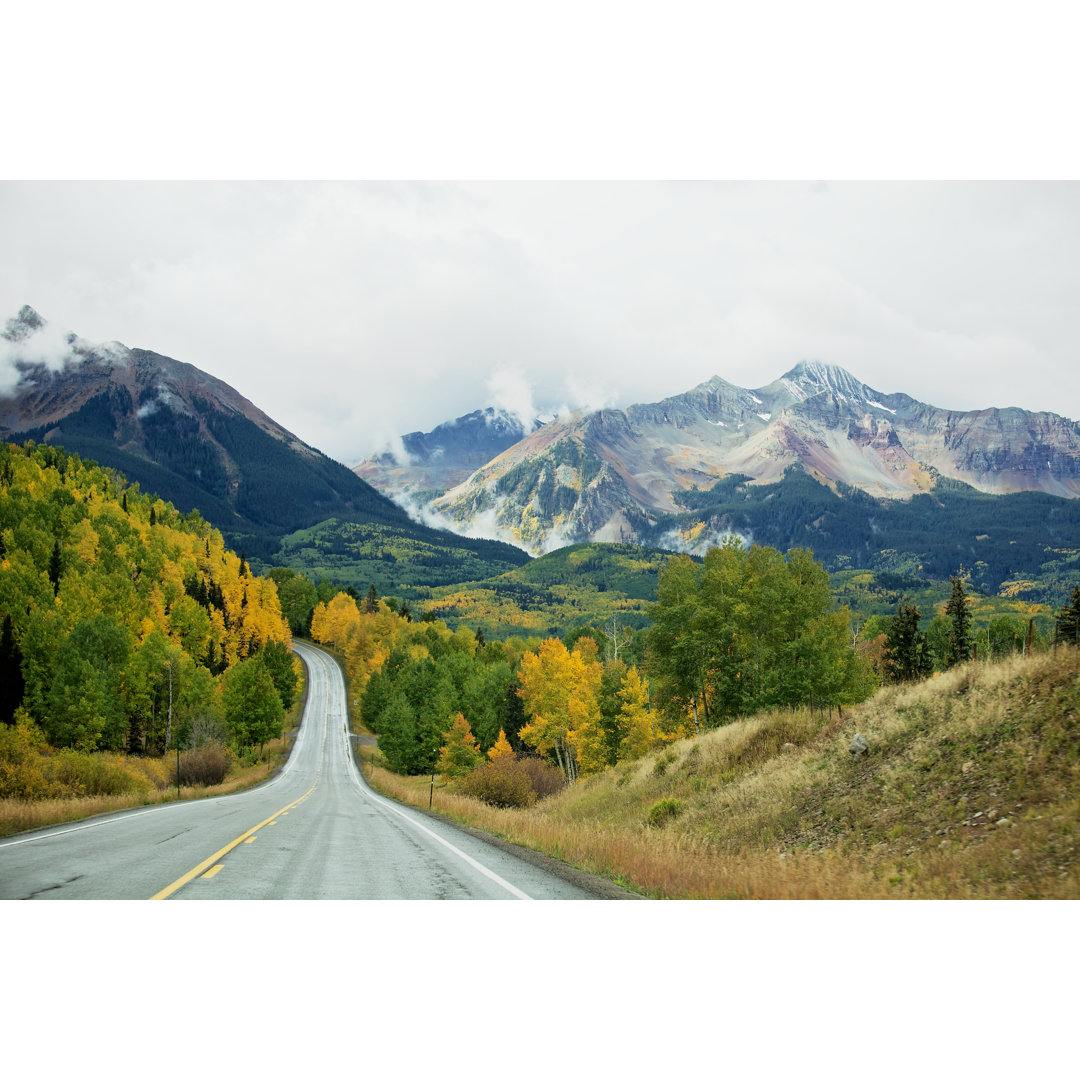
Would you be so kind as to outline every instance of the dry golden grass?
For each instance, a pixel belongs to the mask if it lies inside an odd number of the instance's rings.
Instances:
[[[459,821],[564,860],[650,896],[689,899],[1080,898],[1076,844],[1080,815],[1080,651],[1064,648],[1056,653],[992,664],[970,664],[918,685],[889,687],[841,720],[798,711],[774,712],[739,721],[588,779],[524,811],[491,808],[436,785],[433,809]],[[373,783],[387,794],[426,809],[431,778],[404,778],[376,768]],[[866,736],[871,753],[853,762],[848,747],[856,730]]]

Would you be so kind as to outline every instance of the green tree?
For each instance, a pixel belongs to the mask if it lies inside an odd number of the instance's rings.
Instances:
[[[932,670],[926,636],[919,628],[920,613],[915,605],[903,601],[892,620],[886,634],[887,670],[890,681],[908,681],[927,677]]]
[[[278,592],[282,613],[289,623],[291,632],[298,636],[307,636],[310,632],[312,615],[319,598],[315,585],[303,574],[296,574],[278,584]]]
[[[946,617],[950,620],[950,629],[945,664],[946,669],[969,659],[972,655],[972,619],[969,600],[966,595],[963,580],[958,577],[950,577],[951,594],[945,610]]]
[[[281,698],[268,669],[260,654],[232,666],[225,675],[222,696],[222,704],[225,720],[233,740],[238,747],[262,746],[270,740],[281,736],[284,713]]]
[[[131,653],[130,633],[109,615],[100,614],[79,621],[59,648],[48,699],[49,711],[41,727],[55,746],[68,746],[86,750],[102,749],[121,750],[125,744],[126,728],[121,689],[123,675]]]
[[[287,713],[296,701],[299,685],[293,653],[286,645],[276,641],[269,641],[258,654],[271,676],[272,680],[281,700],[283,710]]]
[[[1070,601],[1065,604],[1057,613],[1055,617],[1055,639],[1060,642],[1080,643],[1080,586],[1074,586]]]
[[[792,549],[785,556],[772,547],[756,546],[747,549],[735,537],[707,552],[699,570],[687,556],[671,558],[660,573],[656,603],[648,610],[654,626],[648,631],[646,667],[656,706],[670,718],[692,720],[696,730],[763,708],[814,702],[840,704],[862,699],[872,690],[873,678],[868,660],[853,647],[848,608],[835,609],[826,572],[807,549]]]

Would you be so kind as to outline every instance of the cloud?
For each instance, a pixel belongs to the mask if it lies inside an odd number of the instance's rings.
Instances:
[[[656,546],[662,549],[690,555],[703,556],[710,548],[722,546],[725,541],[733,538],[739,540],[744,548],[750,548],[753,544],[752,534],[735,532],[728,530],[703,530],[696,535],[690,531],[672,529],[662,535],[656,542]]]
[[[504,364],[499,365],[487,376],[486,383],[487,402],[493,407],[501,410],[516,418],[526,432],[531,431],[534,422],[541,413],[533,401],[533,384],[519,365]]]
[[[0,396],[11,396],[15,393],[27,367],[35,368],[42,367],[53,373],[63,371],[69,364],[81,362],[82,358],[76,350],[77,342],[72,335],[55,325],[47,323],[32,328],[23,323],[17,323],[15,319],[9,319],[6,336],[0,335]]]
[[[407,431],[426,430],[492,402],[529,421],[539,412],[659,401],[718,375],[746,388],[767,384],[804,358],[839,363],[880,392],[900,391],[949,409],[1011,404],[1080,416],[1080,384],[1070,377],[1078,324],[1080,185],[1070,184],[857,184],[829,182],[827,197],[810,184],[498,183],[443,184],[251,183],[5,183],[0,194],[0,229],[7,257],[0,264],[1,317],[27,302],[97,341],[114,338],[194,364],[229,383],[299,437],[341,461],[354,462]],[[16,378],[9,357],[0,365],[0,384],[10,393]]]

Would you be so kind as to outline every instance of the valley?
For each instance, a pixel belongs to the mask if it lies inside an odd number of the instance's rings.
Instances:
[[[1056,646],[1075,621],[1080,554],[1077,424],[1011,409],[947,414],[900,394],[881,395],[839,368],[803,363],[769,386],[746,391],[717,378],[664,402],[521,422],[490,407],[400,439],[400,447],[349,469],[296,438],[231,388],[189,364],[115,343],[92,345],[71,335],[62,364],[24,364],[17,392],[0,400],[3,449],[0,507],[0,658],[9,686],[0,741],[3,793],[10,800],[75,796],[113,783],[133,797],[164,799],[167,754],[192,769],[206,750],[222,770],[257,763],[295,700],[298,670],[284,646],[306,636],[334,651],[348,680],[342,721],[375,744],[360,752],[374,784],[404,800],[423,800],[416,777],[441,775],[442,812],[548,851],[654,896],[1073,896],[1076,864],[1042,820],[1076,817],[1059,796],[1075,754],[1073,669]],[[989,811],[934,807],[943,825],[903,807],[929,770],[942,790],[1023,811],[1028,852],[1014,874],[1000,840],[971,831]],[[1064,759],[1029,765],[1040,733],[1011,719],[1034,684]],[[901,611],[913,612],[915,670],[931,677],[917,692],[895,668]],[[844,753],[857,727],[879,755],[853,779]],[[994,698],[998,679],[1008,683],[1000,700],[956,723],[939,691],[968,703]],[[27,307],[4,330],[10,344],[33,338],[44,321]],[[1000,752],[1031,773],[1022,793],[985,754]],[[788,809],[778,817],[755,800],[754,785],[781,792]],[[680,879],[666,852],[661,833],[694,855]],[[708,877],[717,854],[734,859],[732,876]],[[557,824],[555,845],[528,832],[537,821]],[[988,784],[970,792],[969,764],[978,758]],[[589,836],[617,837],[620,854],[599,852]],[[773,847],[796,861],[776,869]]]

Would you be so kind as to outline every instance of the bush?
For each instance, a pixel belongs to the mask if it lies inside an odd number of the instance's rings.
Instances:
[[[80,797],[86,796],[119,795],[146,792],[151,785],[145,777],[125,767],[122,759],[111,754],[86,752],[69,749],[64,749],[46,762],[45,773],[73,796]]]
[[[46,777],[43,767],[44,759],[42,752],[45,746],[44,738],[35,724],[24,717],[12,725],[0,724],[0,798],[40,798],[57,797],[66,794],[57,782]]]
[[[230,765],[230,758],[224,747],[219,744],[210,744],[180,753],[179,766],[181,784],[189,786],[210,786],[222,783],[228,773]]]
[[[530,783],[538,798],[544,798],[560,791],[565,787],[565,780],[560,769],[541,758],[533,756],[525,756],[518,759],[518,764],[528,777]]]
[[[647,816],[648,824],[652,826],[662,826],[679,814],[684,806],[682,800],[675,798],[664,798],[653,804],[649,809]]]
[[[498,807],[524,807],[533,805],[537,800],[561,790],[565,785],[561,771],[540,758],[532,757],[501,756],[476,769],[458,782],[457,791]]]
[[[537,800],[537,793],[533,788],[527,773],[515,759],[499,758],[473,771],[461,780],[458,789],[463,793],[497,807],[523,807],[532,805]]]

